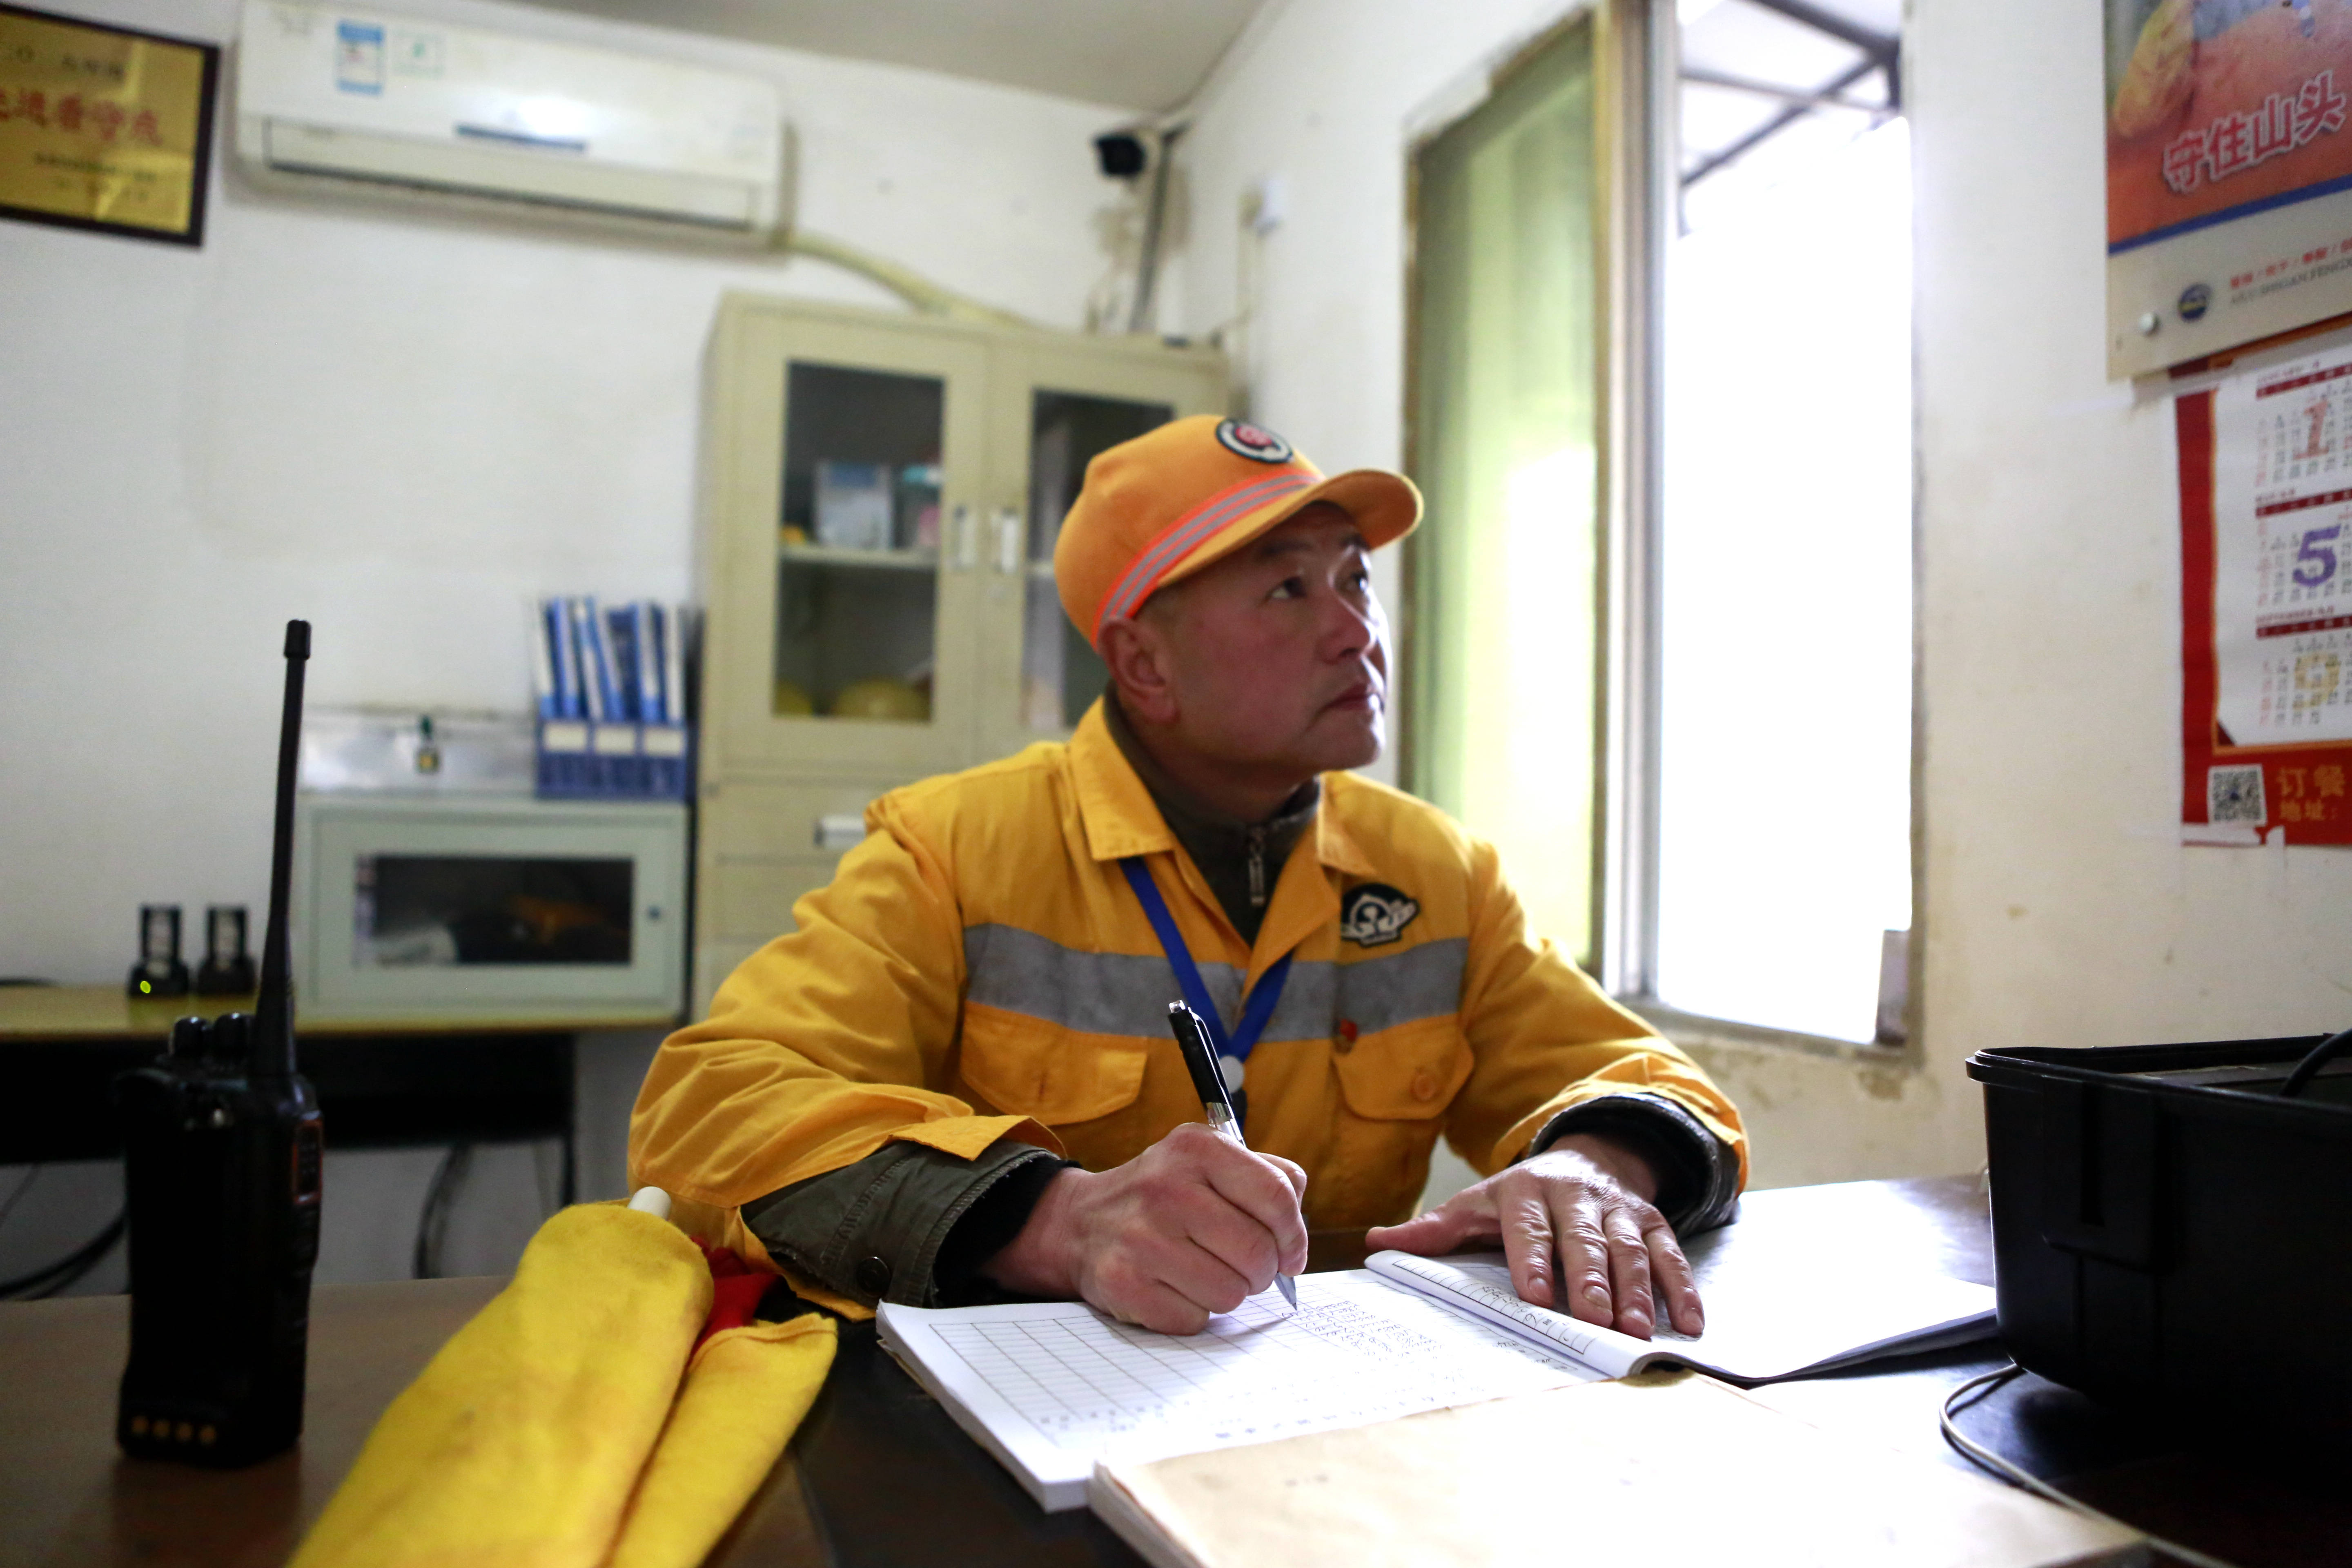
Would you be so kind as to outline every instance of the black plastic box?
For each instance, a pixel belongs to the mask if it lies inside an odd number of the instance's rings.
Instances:
[[[1966,1066],[1984,1087],[2000,1331],[2005,1347],[2025,1368],[2115,1406],[2200,1425],[2221,1442],[2288,1440],[2352,1446],[2352,1059],[2331,1062],[2297,1099],[2277,1094],[2289,1070],[2326,1036],[2157,1046],[1980,1051]]]

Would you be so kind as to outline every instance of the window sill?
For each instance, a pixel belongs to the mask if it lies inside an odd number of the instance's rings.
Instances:
[[[1916,1065],[1916,1056],[1907,1045],[1899,1043],[1863,1043],[1687,1013],[1650,997],[1617,997],[1620,1004],[1645,1020],[1679,1047],[1717,1050],[1782,1051],[1875,1067],[1907,1069]]]

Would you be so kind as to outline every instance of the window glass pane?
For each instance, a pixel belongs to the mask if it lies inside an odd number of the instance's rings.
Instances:
[[[1597,464],[1593,116],[1589,24],[1578,23],[1520,68],[1486,104],[1427,144],[1417,156],[1412,358],[1412,464],[1428,502],[1428,522],[1407,544],[1411,622],[1404,761],[1409,785],[1497,845],[1535,930],[1580,958],[1590,948],[1596,721]]]
[[[940,550],[945,387],[940,379],[796,362],[788,368],[782,518],[780,521],[773,701],[776,713],[926,722],[930,715]]]
[[[1670,247],[1665,310],[1658,994],[1690,1012],[1859,1041],[1874,1038],[1884,933],[1909,925],[1912,592],[1909,164],[1905,122],[1880,115],[1816,116],[1688,187],[1685,234]]]
[[[625,965],[631,962],[634,862],[628,858],[381,855],[359,856],[354,864],[354,965],[362,968],[531,964]]]
[[[1033,396],[1024,662],[1023,722],[1033,731],[1057,732],[1074,726],[1108,684],[1108,670],[1087,640],[1062,611],[1053,577],[1053,551],[1062,522],[1082,487],[1086,467],[1101,451],[1150,431],[1174,417],[1171,405],[1040,389]]]

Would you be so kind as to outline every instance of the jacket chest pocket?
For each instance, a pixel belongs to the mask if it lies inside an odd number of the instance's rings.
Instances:
[[[1378,1121],[1418,1121],[1443,1114],[1473,1069],[1473,1056],[1454,1017],[1448,1016],[1420,1020],[1359,1039],[1345,1050],[1335,1047],[1333,1062],[1346,1108],[1357,1117]]]
[[[1097,1120],[1131,1105],[1141,1092],[1149,1046],[1141,1039],[1080,1033],[989,1006],[968,1004],[963,1014],[960,1076],[1001,1112],[1026,1115],[1050,1127]]]

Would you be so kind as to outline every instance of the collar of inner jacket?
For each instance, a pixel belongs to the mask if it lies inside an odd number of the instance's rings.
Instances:
[[[1266,819],[1254,824],[1218,811],[1188,794],[1164,771],[1138,741],[1122,712],[1114,689],[1104,698],[1105,721],[1111,736],[1145,786],[1171,831],[1196,864],[1230,921],[1246,942],[1255,942],[1271,899],[1273,885],[1297,843],[1311,825],[1320,800],[1320,780],[1309,778]]]

